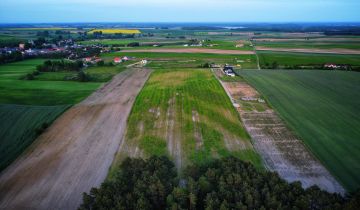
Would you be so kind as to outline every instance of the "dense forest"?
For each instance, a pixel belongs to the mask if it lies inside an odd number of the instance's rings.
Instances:
[[[173,163],[166,157],[152,157],[147,160],[128,158],[122,163],[116,175],[110,180],[105,181],[100,188],[93,188],[89,194],[83,193],[83,203],[79,208],[80,210],[91,209],[170,209],[176,210],[187,209],[225,210],[230,209],[346,209],[357,209],[360,205],[360,198],[359,194],[343,197],[338,194],[331,194],[321,190],[315,186],[304,190],[298,181],[290,184],[280,178],[277,173],[257,170],[250,164],[233,157],[229,157],[221,160],[216,160],[205,165],[193,165],[186,168],[180,178],[178,177]]]

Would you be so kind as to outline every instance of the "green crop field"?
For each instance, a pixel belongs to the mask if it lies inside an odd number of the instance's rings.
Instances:
[[[101,83],[93,82],[82,83],[70,81],[51,81],[29,80],[24,80],[20,79],[22,76],[35,70],[36,65],[41,64],[44,60],[39,59],[35,60],[29,60],[2,65],[0,65],[0,104],[12,104],[35,105],[52,105],[75,104],[83,99],[100,86]]]
[[[0,171],[6,167],[10,163],[23,151],[29,146],[41,131],[41,128],[45,129],[47,125],[51,124],[53,120],[54,120],[70,106],[65,105],[53,106],[36,106],[16,105],[10,104],[12,105],[0,105]]]
[[[176,160],[180,157],[172,153],[180,152],[182,165],[192,162],[205,162],[214,157],[222,157],[230,155],[234,155],[244,160],[249,161],[259,168],[263,167],[259,156],[254,150],[250,141],[250,138],[244,129],[237,113],[221,85],[212,74],[211,71],[202,69],[180,69],[176,70],[155,70],[152,74],[142,90],[138,95],[129,117],[126,138],[127,144],[137,147],[137,144],[144,151],[145,155],[165,155],[169,153],[168,147],[173,148],[177,143],[182,146],[169,154]],[[239,148],[237,141],[244,147]]]
[[[259,57],[260,63],[261,65],[265,65],[266,63],[270,64],[276,61],[280,65],[316,65],[328,63],[347,64],[359,66],[360,64],[360,55],[351,55],[329,54],[319,54],[303,53],[299,53],[267,52],[262,52],[258,51],[257,53]]]
[[[360,157],[359,153],[360,149],[360,114],[359,110],[360,104],[360,74],[356,72],[322,71],[298,71],[264,70],[262,71],[239,71],[240,75],[244,77],[251,84],[258,89],[273,107],[303,141],[307,146],[345,187],[350,190],[356,190],[360,185]]]
[[[273,48],[305,48],[326,49],[339,48],[346,49],[360,49],[360,42],[351,42],[353,41],[345,42],[334,42],[314,41],[297,41],[285,42],[281,41],[283,42],[256,42],[256,45],[259,46]]]
[[[134,57],[137,59],[147,59],[151,61],[151,62],[148,66],[152,68],[165,68],[163,67],[180,68],[186,67],[195,68],[201,64],[207,63],[227,64],[226,63],[234,65],[241,64],[242,68],[249,69],[253,69],[257,68],[256,63],[256,55],[228,55],[218,54],[196,53],[165,53],[143,52],[123,52],[119,52],[103,54],[101,57],[107,61],[111,61],[114,57],[123,56],[127,56]]]

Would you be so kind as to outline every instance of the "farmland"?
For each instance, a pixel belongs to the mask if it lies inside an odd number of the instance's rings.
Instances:
[[[336,48],[345,49],[354,49],[359,50],[360,48],[360,40],[358,41],[327,41],[316,40],[312,41],[284,41],[276,42],[278,41],[264,42],[256,42],[256,45],[259,46],[273,48],[306,48],[313,49],[311,48],[318,49],[332,49]]]
[[[157,68],[163,68],[167,67],[176,68],[180,68],[184,67],[195,68],[202,64],[207,63],[226,63],[231,64],[235,66],[239,64],[244,68],[250,68],[248,69],[256,68],[256,59],[255,55],[241,54],[243,55],[234,55],[230,54],[228,55],[220,54],[198,53],[164,53],[158,52],[154,53],[148,52],[122,52],[118,52],[103,54],[102,56],[106,61],[110,61],[113,57],[120,56],[127,56],[134,57],[137,59],[147,59],[152,60],[148,67]]]
[[[28,73],[30,73],[35,70],[35,66],[42,63],[44,60],[38,59],[40,60],[29,60],[3,65],[0,66],[0,103],[7,104],[39,105],[51,105],[74,104],[80,101],[94,90],[99,87],[101,83],[92,82],[84,83],[69,81],[63,81],[31,80],[22,80],[21,77]]]
[[[79,102],[100,86],[101,83],[84,83],[69,81],[61,81],[64,75],[59,76],[59,73],[49,73],[41,74],[41,80],[26,80],[20,79],[25,75],[34,71],[36,65],[43,63],[43,59],[33,59],[24,61],[17,62],[0,66],[0,135],[1,143],[0,141],[1,154],[7,157],[1,156],[0,171],[13,160],[42,132],[63,112],[70,106]],[[57,75],[59,81],[54,81]],[[94,72],[99,71],[94,68]]]
[[[191,163],[202,163],[207,162],[215,157],[224,157],[232,154],[246,161],[252,162],[256,167],[261,168],[262,166],[260,158],[253,148],[248,135],[244,129],[237,113],[225,92],[209,70],[197,69],[181,69],[173,70],[164,69],[154,71],[138,96],[133,107],[128,120],[127,131],[124,145],[120,149],[116,158],[115,165],[126,156],[136,156],[147,157],[151,155],[168,155],[174,160],[178,168],[183,167]]]
[[[348,64],[356,66],[360,66],[360,55],[349,55],[327,54],[322,54],[302,53],[280,52],[269,52],[259,51],[257,52],[261,65],[272,64],[270,63],[277,62],[281,66],[307,65],[319,65],[321,66],[326,63]]]
[[[272,71],[239,71],[240,74],[263,94],[271,105],[288,124],[293,131],[302,139],[308,148],[341,183],[349,190],[356,190],[360,185],[359,175],[360,170],[359,144],[358,140],[360,135],[359,129],[360,123],[360,117],[358,112],[360,92],[360,78],[357,73],[353,72],[300,71],[287,71],[276,70]]]
[[[119,33],[124,34],[140,34],[141,32],[139,30],[135,29],[94,29],[90,31],[87,33],[92,34],[96,32],[102,32],[104,34],[117,34],[115,33],[121,34]]]
[[[37,106],[15,105],[4,105],[0,105],[0,171],[6,167],[13,160],[26,148],[28,147],[37,136],[39,134],[45,129],[63,112],[69,107],[68,105],[48,106]]]

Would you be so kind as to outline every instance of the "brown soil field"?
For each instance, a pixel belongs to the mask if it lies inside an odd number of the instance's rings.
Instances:
[[[274,48],[260,47],[256,47],[256,50],[263,51],[269,51],[288,52],[293,52],[310,53],[314,53],[331,54],[360,54],[360,50],[341,49],[312,49],[294,48]]]
[[[306,148],[300,139],[295,136],[292,132],[274,111],[265,103],[261,103],[257,101],[247,102],[245,103],[253,103],[255,106],[260,104],[266,108],[261,111],[255,110],[250,110],[244,106],[245,102],[241,99],[247,97],[256,98],[260,98],[258,92],[244,81],[239,80],[235,82],[228,82],[220,81],[227,93],[231,98],[240,115],[244,125],[251,137],[254,146],[258,153],[262,156],[263,162],[267,169],[278,172],[281,177],[290,182],[296,181],[300,181],[305,188],[309,187],[313,185],[317,185],[322,189],[331,192],[345,193],[344,189],[327,170]]]
[[[123,138],[126,125],[126,121],[132,107],[135,98],[149,76],[151,70],[143,69],[129,69],[114,77],[112,81],[103,86],[78,105],[74,106],[57,119],[17,160],[0,174],[0,209],[77,209],[82,200],[82,192],[88,192],[93,187],[98,187],[106,177],[111,164]]]
[[[210,49],[203,48],[156,48],[152,49],[144,49],[124,50],[120,51],[123,52],[155,52],[174,53],[200,53],[219,54],[227,54],[231,55],[246,54],[255,54],[255,52],[253,51],[233,50]]]

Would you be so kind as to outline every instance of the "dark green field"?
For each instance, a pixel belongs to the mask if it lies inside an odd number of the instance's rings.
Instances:
[[[334,42],[317,41],[313,40],[315,41],[295,41],[283,42],[285,41],[278,42],[274,41],[270,42],[256,42],[256,45],[259,46],[273,48],[299,48],[320,49],[334,49],[338,48],[345,49],[360,49],[360,42],[354,41]]]
[[[15,105],[11,104],[9,105],[0,105],[0,171],[6,167],[12,161],[24,150],[28,147],[39,134],[49,125],[62,113],[70,106],[65,105],[53,106],[37,106]]]
[[[265,70],[263,71],[239,71],[239,73],[266,97],[268,101],[273,107],[310,149],[340,182],[349,190],[356,190],[360,185],[360,157],[359,153],[360,149],[360,114],[359,110],[360,104],[360,74],[355,72],[323,71],[298,71]]]
[[[294,65],[322,65],[326,63],[347,64],[358,66],[360,65],[360,55],[351,55],[329,54],[320,54],[302,53],[280,52],[261,52],[257,51],[261,65],[265,65],[266,63],[270,64],[276,61],[280,65],[284,66],[285,65],[293,66]]]

